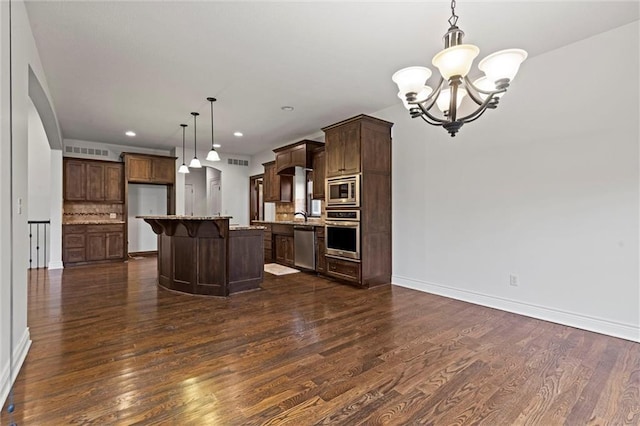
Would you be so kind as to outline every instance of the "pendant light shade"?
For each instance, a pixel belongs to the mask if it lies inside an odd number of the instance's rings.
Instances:
[[[451,47],[450,47],[441,51],[435,55],[431,63],[438,68],[443,78],[447,80],[454,76],[465,77],[470,71],[473,61],[479,55],[479,49],[477,46],[469,44],[463,44]]]
[[[215,149],[214,142],[214,133],[213,110],[213,104],[217,98],[209,97],[206,99],[210,102],[211,108],[211,149],[207,155],[206,160],[214,162],[216,161],[220,161],[219,155]]]
[[[196,112],[192,112],[191,115],[193,115],[194,119],[194,157],[191,161],[189,165],[190,168],[201,168],[202,166],[200,162],[197,157],[197,129],[196,124],[197,116],[200,114]]]
[[[186,166],[185,161],[185,128],[188,126],[185,124],[179,124],[182,128],[182,156],[183,162],[181,166],[179,168],[178,173],[180,173],[184,174],[189,173],[189,168]]]

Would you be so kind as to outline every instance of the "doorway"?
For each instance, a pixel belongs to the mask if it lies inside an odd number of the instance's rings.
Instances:
[[[211,167],[207,167],[207,180],[208,184],[207,191],[207,206],[208,214],[215,216],[220,216],[222,211],[221,180],[221,171]]]
[[[250,221],[259,220],[264,220],[264,200],[263,196],[264,182],[264,175],[260,175],[252,176],[250,178]]]
[[[194,191],[193,184],[185,184],[185,215],[189,216],[193,216],[194,214]]]

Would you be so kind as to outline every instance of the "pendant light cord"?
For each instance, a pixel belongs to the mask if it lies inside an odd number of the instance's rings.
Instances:
[[[216,100],[213,98],[209,98],[211,107],[211,130],[212,150],[215,150],[214,143],[214,130],[213,111],[213,102]]]
[[[13,412],[15,411],[14,398],[14,388],[13,384],[14,374],[13,368],[14,312],[14,275],[13,254],[14,234],[13,230],[14,222],[13,187],[13,85],[12,56],[12,0],[9,0],[8,4],[9,12],[9,107],[9,174],[10,218],[9,225],[10,229],[9,238],[9,243],[11,248],[9,258],[9,274],[10,278],[9,297],[9,329],[9,383],[10,385],[8,399],[9,403],[7,409],[9,416],[10,425],[15,426]]]

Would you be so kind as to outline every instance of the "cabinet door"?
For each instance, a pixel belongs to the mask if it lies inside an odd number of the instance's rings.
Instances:
[[[325,150],[315,152],[313,159],[313,184],[312,199],[324,199],[325,195]]]
[[[123,191],[124,183],[124,169],[122,164],[104,165],[105,183],[104,189],[105,193],[104,200],[119,203],[124,203],[124,197]]]
[[[333,129],[326,133],[325,152],[325,171],[326,177],[341,176],[343,167],[344,144],[337,129]]]
[[[119,259],[124,257],[124,237],[123,232],[111,232],[105,234],[106,252],[106,259]]]
[[[86,201],[86,166],[84,162],[80,160],[66,160],[64,164],[64,200],[73,201]]]
[[[148,158],[128,157],[128,175],[127,177],[129,181],[150,182],[152,177],[152,158]]]
[[[99,233],[87,233],[86,240],[86,260],[91,261],[106,260],[106,236],[104,232]]]
[[[286,236],[285,238],[284,236],[285,252],[285,264],[292,266],[294,265],[295,258],[294,237],[292,236]]]
[[[275,262],[282,264],[286,263],[286,236],[280,235],[275,235]]]
[[[273,199],[273,185],[274,185],[272,172],[275,168],[275,164],[271,165],[264,165],[263,189],[263,197],[265,202],[269,202],[278,201]]]
[[[360,173],[361,169],[360,164],[360,151],[361,147],[360,132],[360,127],[359,123],[353,123],[350,125],[346,125],[340,129],[340,137],[342,141],[343,153],[343,168],[342,173],[347,175]]]
[[[328,257],[326,258],[327,270],[327,274],[343,280],[354,282],[360,284],[360,263],[354,262]]]
[[[86,199],[89,201],[105,201],[105,170],[103,164],[95,163],[87,163],[86,166],[87,179],[86,188]]]
[[[320,273],[326,273],[325,242],[325,238],[317,238],[316,263],[316,271]]]
[[[152,179],[154,183],[164,183],[173,184],[175,181],[175,159],[171,158],[153,158],[152,167]]]

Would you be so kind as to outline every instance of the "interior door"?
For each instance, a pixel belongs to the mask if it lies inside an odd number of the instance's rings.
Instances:
[[[209,190],[210,198],[209,196],[210,203],[209,212],[213,215],[221,215],[221,185],[219,179],[212,179],[209,183]]]
[[[185,184],[185,215],[189,216],[193,216],[194,214],[193,207],[194,209],[194,191],[193,184]]]

